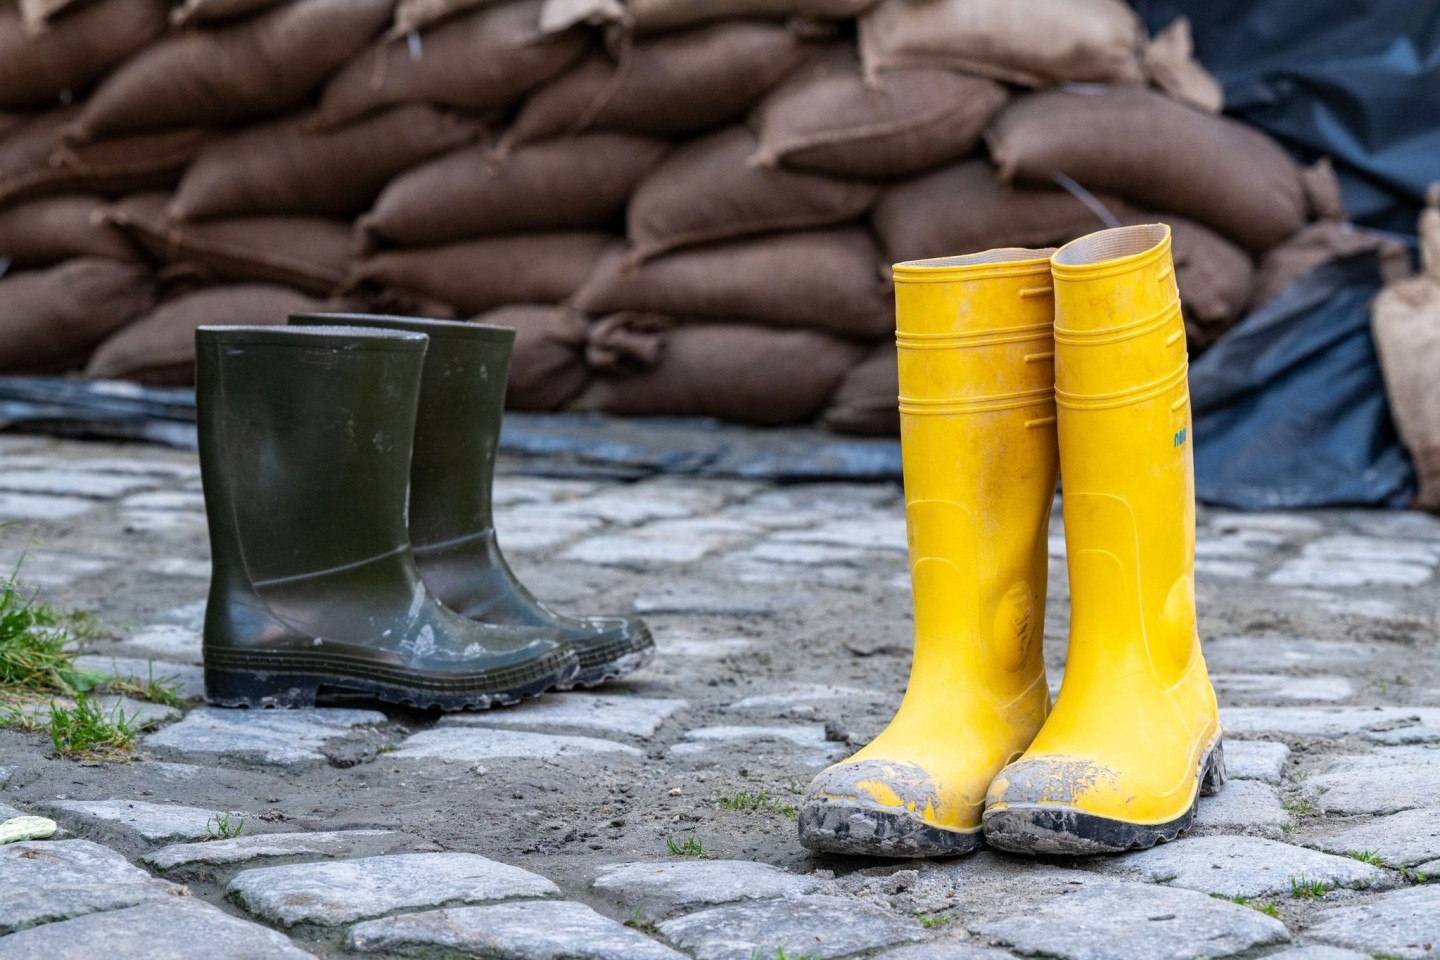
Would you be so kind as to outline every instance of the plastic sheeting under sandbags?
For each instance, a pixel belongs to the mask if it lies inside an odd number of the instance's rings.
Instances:
[[[1382,285],[1379,261],[1372,252],[1330,262],[1298,280],[1234,328],[1191,366],[1190,378],[1195,439],[1196,495],[1203,502],[1249,510],[1332,507],[1358,505],[1404,507],[1415,491],[1415,474],[1392,421],[1369,325],[1369,304]]]

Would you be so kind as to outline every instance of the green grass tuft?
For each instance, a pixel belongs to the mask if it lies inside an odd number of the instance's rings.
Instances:
[[[723,809],[749,811],[759,811],[777,814],[794,819],[799,813],[794,805],[783,803],[770,797],[764,791],[755,793],[741,792],[720,799],[719,806]]]
[[[206,828],[207,834],[205,840],[217,840],[234,838],[240,835],[245,823],[244,818],[238,815],[226,812],[214,814],[207,823]]]
[[[672,855],[708,859],[712,858],[704,851],[701,841],[696,837],[692,835],[679,841],[674,838],[666,838],[667,848]]]
[[[1358,861],[1376,866],[1386,866],[1386,859],[1373,851],[1351,851],[1348,855],[1353,859]]]
[[[1298,877],[1291,877],[1291,883],[1292,897],[1299,899],[1312,899],[1323,898],[1330,888],[1323,882],[1316,880],[1308,880]]]
[[[70,625],[76,621],[77,614],[64,614],[38,601],[21,586],[13,575],[0,579],[0,692],[23,694],[56,693],[69,696],[90,691],[104,678],[100,675],[80,670],[74,666],[74,654],[65,649],[67,643],[78,635]]]
[[[86,694],[76,694],[74,707],[68,707],[52,701],[49,708],[48,730],[56,752],[62,757],[77,759],[112,759],[132,751],[137,730],[133,717],[128,717],[121,711],[118,702],[108,717]]]

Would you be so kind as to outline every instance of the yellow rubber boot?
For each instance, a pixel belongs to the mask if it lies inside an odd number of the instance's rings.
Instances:
[[[895,266],[901,428],[916,647],[904,701],[886,730],[854,756],[816,776],[798,817],[801,843],[815,851],[900,857],[954,855],[971,851],[983,842],[981,817],[986,789],[997,772],[1025,749],[1045,718],[1049,703],[1042,652],[1048,532],[1058,464],[1053,397],[1052,295],[1047,250],[1009,249],[973,255],[902,263]]]
[[[1146,847],[1173,838],[1192,824],[1198,795],[1223,783],[1224,765],[1216,701],[1200,649],[1195,620],[1193,574],[1195,515],[1186,347],[1166,225],[1150,224],[1100,231],[1060,248],[1052,259],[1055,294],[1056,387],[1065,528],[1072,609],[1067,669],[1053,711],[1023,757],[1005,769],[991,786],[984,816],[986,840],[996,847],[1030,854],[1094,854]]]

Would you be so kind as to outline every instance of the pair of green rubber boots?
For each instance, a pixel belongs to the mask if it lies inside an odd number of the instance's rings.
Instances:
[[[201,327],[197,332],[197,410],[200,457],[213,567],[204,631],[205,684],[209,701],[226,706],[311,706],[321,692],[364,696],[421,708],[480,709],[575,685],[591,686],[637,669],[653,656],[654,643],[642,620],[624,617],[570,617],[548,610],[517,580],[500,551],[492,525],[492,485],[514,330],[484,325],[374,316],[319,314],[291,316],[289,327]]]

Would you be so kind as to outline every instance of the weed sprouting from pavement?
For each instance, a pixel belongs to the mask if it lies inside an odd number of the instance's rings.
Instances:
[[[757,948],[752,950],[750,960],[813,960],[810,954],[791,954],[787,953],[784,947],[778,947],[773,957],[769,957]]]
[[[1308,815],[1318,813],[1316,807],[1307,800],[1300,798],[1287,800],[1282,802],[1282,808],[1293,815]]]
[[[49,692],[72,695],[90,691],[103,677],[74,667],[74,653],[66,651],[66,644],[79,634],[73,624],[80,623],[90,630],[94,616],[63,613],[37,601],[17,580],[18,566],[15,571],[0,580],[0,692],[16,694],[37,694]]]
[[[86,694],[76,694],[73,708],[52,701],[49,708],[48,730],[56,752],[62,757],[77,759],[114,759],[132,750],[137,729],[134,725],[134,717],[125,715],[117,703],[108,716]]]
[[[227,812],[214,814],[206,824],[206,840],[230,839],[239,836],[244,826],[244,818],[236,814]]]
[[[154,661],[149,664],[146,680],[123,678],[108,678],[104,684],[107,692],[124,695],[178,709],[183,709],[186,704],[186,699],[180,695],[180,686],[178,676],[172,675],[157,678],[154,674]]]
[[[770,798],[767,793],[763,792],[741,792],[720,799],[719,806],[723,809],[749,811],[761,811],[778,814],[790,818],[795,818],[798,814],[797,808],[789,804],[784,804],[777,800]]]
[[[1403,866],[1400,870],[1401,877],[1410,882],[1418,884],[1425,884],[1429,882],[1430,877],[1426,872],[1418,871]]]
[[[642,902],[635,907],[630,916],[624,923],[625,926],[649,934],[659,933],[659,927],[652,921],[643,916],[644,903]]]
[[[671,855],[709,859],[709,857],[704,850],[701,841],[696,837],[692,835],[679,841],[674,838],[666,838],[667,847]]]
[[[1238,905],[1246,906],[1273,918],[1278,918],[1279,912],[1274,903],[1255,901],[1250,897],[1241,895],[1230,895],[1219,893],[1211,893],[1212,898],[1229,901]]]
[[[1329,889],[1324,882],[1317,880],[1309,880],[1299,877],[1292,877],[1290,881],[1291,885],[1292,897],[1299,899],[1310,899],[1323,898]]]
[[[1377,866],[1386,866],[1386,859],[1375,852],[1366,850],[1368,851],[1352,851],[1348,854],[1351,858],[1361,862]]]
[[[928,929],[942,926],[948,923],[954,918],[949,915],[945,914],[940,914],[926,915],[922,912],[917,911],[915,915],[923,927]]]

